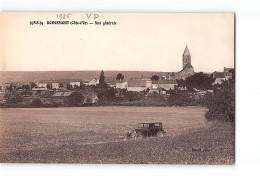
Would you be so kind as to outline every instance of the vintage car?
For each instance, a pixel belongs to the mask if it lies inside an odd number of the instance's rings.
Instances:
[[[163,129],[163,127],[162,122],[155,122],[151,123],[140,123],[138,124],[138,128],[135,129],[136,137],[146,137],[157,136],[161,136],[165,133],[167,132]]]

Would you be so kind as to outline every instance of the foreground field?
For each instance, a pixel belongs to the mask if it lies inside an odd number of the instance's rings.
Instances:
[[[0,162],[19,162],[64,163],[165,163],[188,164],[232,164],[234,161],[234,128],[232,124],[206,123],[204,116],[206,109],[202,108],[188,107],[93,107],[89,108],[68,108],[46,109],[0,109]],[[134,141],[123,141],[120,137],[133,128],[141,121],[162,121],[167,131],[167,137],[150,138]]]

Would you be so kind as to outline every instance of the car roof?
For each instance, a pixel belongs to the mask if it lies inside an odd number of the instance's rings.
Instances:
[[[141,122],[138,124],[150,124],[161,123],[163,122]]]

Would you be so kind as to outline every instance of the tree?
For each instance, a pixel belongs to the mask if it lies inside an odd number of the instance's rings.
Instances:
[[[233,76],[232,75],[232,79],[224,81],[222,84],[214,86],[214,93],[207,93],[205,97],[205,103],[206,107],[210,110],[205,115],[207,120],[217,120],[233,122],[235,121],[235,80],[234,82],[235,77]]]
[[[37,84],[33,82],[29,82],[31,89],[37,87]]]
[[[50,84],[47,84],[47,89],[50,89],[51,88]]]
[[[30,88],[31,87],[27,84],[25,85],[23,85],[22,88],[23,89],[29,90]]]
[[[63,83],[59,83],[59,87],[62,88],[64,87]]]
[[[187,92],[180,91],[170,90],[167,92],[170,93],[170,96],[168,100],[168,104],[171,106],[184,106],[191,105],[192,102],[191,101],[189,96]]]
[[[195,88],[201,90],[207,90],[212,88],[212,84],[213,84],[215,80],[213,79],[213,75],[209,76],[210,75],[205,74],[202,72],[198,73],[197,73],[189,77],[182,81],[177,82],[181,84],[188,87],[188,89],[192,89]]]
[[[82,106],[84,103],[85,98],[83,94],[79,92],[74,92],[68,97],[67,101],[69,106]]]
[[[120,73],[119,73],[116,78],[118,80],[123,80],[124,79],[124,75]]]
[[[99,83],[100,84],[104,84],[105,82],[105,78],[103,69],[100,74]]]
[[[66,87],[67,87],[68,90],[71,90],[72,89],[72,85],[71,85],[68,83]]]
[[[79,89],[81,87],[77,85],[74,85],[75,90],[76,89]]]
[[[32,101],[31,106],[37,108],[44,106],[43,105],[42,101],[40,99],[36,99]]]
[[[152,81],[158,81],[159,80],[159,76],[157,75],[153,75],[151,78]]]

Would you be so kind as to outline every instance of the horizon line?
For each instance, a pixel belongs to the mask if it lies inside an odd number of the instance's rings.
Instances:
[[[170,73],[175,72],[179,72],[182,70],[178,71],[156,71],[140,70],[109,70],[99,69],[101,70],[0,70],[0,72],[75,72],[79,71],[77,72],[92,71],[99,71],[101,72],[103,70],[104,72],[107,71],[111,71],[132,72],[163,72],[167,73],[172,72]],[[219,70],[209,71],[203,71],[199,70],[201,71],[194,71],[197,72],[206,72],[204,73],[217,71]],[[232,67],[225,67],[227,68],[231,68],[235,69]]]

